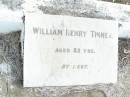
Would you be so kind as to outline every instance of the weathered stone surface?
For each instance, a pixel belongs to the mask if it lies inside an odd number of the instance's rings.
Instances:
[[[103,91],[95,90],[96,91],[91,91],[90,93],[90,97],[106,97],[106,95]]]
[[[126,4],[130,4],[130,0],[101,0],[104,1],[116,3]]]
[[[20,36],[20,32],[14,32],[16,33],[0,34],[0,97],[129,97],[130,95],[130,39],[119,39],[119,49],[118,78],[118,83],[116,84],[101,84],[86,86],[78,86],[58,87],[52,87],[32,88],[23,88],[22,83],[23,79],[22,75],[23,71],[22,59],[21,54]],[[106,19],[115,19],[119,18],[120,20],[124,20],[129,21],[130,17],[130,12],[126,11],[121,11],[124,10],[119,7],[119,9],[123,16],[119,17],[114,17],[113,14],[110,14],[108,8],[109,10],[109,6],[103,5],[104,6],[98,5],[97,7],[96,3],[92,4],[87,4],[81,7],[80,4],[76,6],[72,6],[67,4],[63,4],[59,5],[59,3],[54,3],[53,1],[54,6],[39,6],[39,10],[40,8],[44,13],[53,14],[59,14],[76,16],[85,17],[99,18]]]
[[[103,91],[97,90],[89,90],[87,91],[81,92],[71,93],[64,96],[62,97],[106,97],[105,93]]]
[[[7,96],[7,84],[8,86],[7,81],[3,76],[0,76],[0,97],[2,96],[4,96],[2,97]]]
[[[130,7],[128,6],[126,6],[119,4],[104,2],[90,1],[86,2],[78,1],[75,0],[70,3],[67,3],[66,0],[60,0],[62,1],[56,0],[52,1],[54,2],[46,2],[42,4],[36,4],[34,5],[34,9],[32,8],[29,9],[29,11],[34,11],[38,8],[39,9],[44,13],[46,14],[61,15],[66,15],[80,17],[82,17],[96,18],[112,20],[117,20],[117,19],[121,21],[130,21]]]
[[[7,5],[7,7],[14,10],[19,9],[21,9],[21,5],[23,2],[23,0],[1,0],[0,2],[3,4]]]
[[[5,76],[3,77],[5,78],[1,77],[0,84],[1,82],[0,94],[2,97],[6,96],[4,97],[128,97],[130,94],[130,74],[130,55],[129,57],[130,51],[130,46],[129,48],[130,39],[119,39],[119,59],[118,78],[118,83],[116,84],[111,84],[105,85],[107,84],[102,84],[86,86],[80,86],[56,87],[51,87],[33,88],[23,88],[22,83],[22,60],[20,50],[20,33],[18,32],[14,32],[16,33],[5,34],[1,34],[2,38],[2,40],[7,40],[4,42],[4,46],[2,46],[6,49],[0,49],[0,51],[3,53],[1,54],[4,58],[2,62],[1,60],[1,63],[7,63],[3,65],[1,65],[0,63],[0,67],[4,66],[4,65],[7,66],[6,70],[2,70],[1,68],[1,76]],[[5,69],[5,68],[6,67],[2,68]]]
[[[20,55],[21,57],[20,50],[21,50],[20,47],[20,31],[17,32],[16,32],[5,34],[1,33],[0,36],[0,81],[1,91],[3,92],[0,92],[3,96],[3,94],[7,95],[4,97],[8,97],[9,88],[11,87],[8,87],[10,82],[11,80],[11,82],[15,82],[15,80],[20,79],[21,79],[22,75],[22,72],[19,70],[22,70],[20,65],[22,65],[20,59],[21,61]]]
[[[114,2],[119,3],[126,4],[130,4],[130,0],[114,0]]]

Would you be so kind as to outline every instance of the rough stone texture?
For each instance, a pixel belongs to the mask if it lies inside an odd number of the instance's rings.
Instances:
[[[23,0],[1,0],[0,2],[5,5],[10,9],[15,10],[23,8],[22,7]]]
[[[64,97],[106,97],[106,95],[103,91],[97,90],[90,90],[82,92],[71,93],[67,95],[63,96]]]
[[[102,19],[117,20],[130,22],[130,6],[127,5],[127,6],[119,4],[104,2],[93,1],[93,0],[92,1],[88,0],[87,2],[87,0],[83,2],[78,0],[73,0],[70,2],[66,2],[66,0],[55,0],[51,2],[48,2],[43,0],[44,1],[45,2],[40,3],[38,2],[43,1],[41,0],[39,0],[39,1],[34,3],[34,5],[32,2],[27,4],[28,6],[33,7],[28,10],[28,8],[25,7],[25,10],[27,10],[30,12],[34,12],[40,10],[44,13],[46,14],[61,15],[66,15],[80,17],[98,18]],[[37,0],[33,0],[36,1],[37,1]]]
[[[20,42],[20,32],[12,32],[14,33],[4,34],[0,34],[0,53],[1,51],[0,56],[3,56],[0,66],[0,72],[1,70],[0,77],[0,97],[129,97],[130,95],[130,49],[129,45],[130,43],[130,39],[119,39],[119,62],[118,67],[119,65],[118,72],[118,83],[116,84],[99,84],[87,86],[78,86],[58,87],[52,87],[32,88],[23,88],[22,83],[22,62]],[[5,67],[6,65],[6,69]]]
[[[101,0],[104,1],[116,3],[126,4],[130,4],[130,0]]]
[[[126,4],[130,4],[130,0],[114,0],[115,3],[119,3]]]
[[[78,86],[58,87],[52,87],[32,88],[23,88],[22,81],[23,83],[23,59],[21,53],[21,42],[20,38],[21,32],[19,31],[17,32],[13,32],[6,34],[0,34],[0,97],[130,97],[130,39],[126,38],[119,38],[119,49],[118,76],[118,82],[115,84],[98,84],[86,86]],[[123,21],[130,21],[130,9],[128,12],[128,7],[122,8],[121,6],[117,6],[113,5],[114,6],[107,5],[103,3],[101,4],[96,3],[98,2],[90,2],[85,4],[72,2],[68,4],[68,2],[64,3],[64,0],[60,0],[60,2],[57,1],[59,0],[54,0],[58,2],[53,2],[48,4],[47,1],[45,6],[38,5],[37,7],[44,13],[53,14],[69,15],[73,16],[88,17],[92,18],[113,19],[117,19]],[[112,10],[116,10],[118,9],[121,15],[119,16],[115,16],[114,11],[112,15],[111,12]],[[109,8],[114,8],[110,11]]]
[[[13,10],[22,9],[22,4],[23,4],[25,0],[1,0],[0,2],[4,3],[2,4],[9,6],[7,7]],[[126,4],[130,4],[130,0],[96,0],[99,1],[104,1],[116,3]],[[81,0],[66,0],[66,2],[73,1],[71,2],[76,1],[76,2],[79,1],[83,1]],[[43,0],[35,0],[38,1],[45,1]],[[61,1],[63,0],[59,0],[57,1]]]

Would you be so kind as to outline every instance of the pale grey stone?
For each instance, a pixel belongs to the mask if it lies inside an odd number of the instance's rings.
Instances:
[[[72,93],[68,94],[62,97],[106,97],[106,96],[104,92],[99,90],[90,90],[82,92]]]
[[[7,84],[8,86],[7,81],[8,80],[4,79],[6,78],[0,75],[0,96],[6,96],[7,94]]]
[[[114,84],[99,84],[87,86],[78,86],[58,87],[52,87],[32,88],[23,88],[22,81],[23,83],[23,74],[22,76],[23,70],[23,59],[21,54],[20,31],[16,32],[5,34],[0,34],[0,67],[6,70],[0,70],[0,97],[129,97],[130,95],[130,39],[125,38],[119,39],[119,49],[118,78],[118,83]],[[40,8],[44,13],[53,14],[57,14],[68,15],[84,17],[98,18],[105,19],[115,19],[110,15],[109,14],[105,15],[104,12],[108,10],[103,9],[101,10],[95,9],[98,7],[94,7],[97,5],[87,5],[82,6],[79,4],[73,6],[70,4],[67,9],[67,7],[68,3],[64,4],[59,5],[59,3],[53,2],[54,5],[50,6],[39,6],[39,10]],[[130,12],[124,12],[122,13],[126,13],[127,19],[130,17]],[[123,17],[119,20],[126,20],[126,17]],[[3,68],[4,64],[6,66]]]

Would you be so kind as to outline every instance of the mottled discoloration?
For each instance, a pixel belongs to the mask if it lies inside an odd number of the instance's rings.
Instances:
[[[4,97],[58,97],[56,96],[61,97],[128,97],[126,96],[130,95],[130,74],[130,62],[129,57],[130,59],[129,52],[128,52],[130,49],[128,45],[130,43],[130,39],[119,39],[119,59],[118,78],[118,83],[116,84],[101,84],[86,86],[77,86],[59,87],[51,87],[33,88],[23,88],[22,83],[22,70],[22,59],[20,51],[20,32],[14,32],[16,33],[4,34],[6,35],[1,34],[3,40],[7,39],[5,43],[4,41],[4,48],[7,48],[5,49],[0,49],[1,52],[3,52],[4,60],[5,63],[8,64],[8,69],[6,73],[1,73],[1,79],[0,81],[1,85],[0,92],[1,90],[0,95],[7,95]],[[9,68],[11,68],[10,72],[9,69]],[[0,66],[2,66],[1,63]],[[125,62],[124,60],[125,58]]]
[[[73,92],[62,97],[106,97],[106,95],[103,91],[99,90],[90,90],[86,91],[80,92],[73,93]]]
[[[119,41],[119,52],[118,73],[118,82],[115,84],[100,84],[85,86],[78,86],[58,87],[51,87],[31,88],[23,88],[23,83],[22,85],[23,79],[23,59],[21,55],[21,43],[20,36],[21,32],[19,31],[17,32],[13,32],[6,34],[0,34],[0,97],[129,97],[130,95],[130,39],[124,38],[120,38]],[[123,11],[125,10],[119,7],[120,12],[124,14],[123,15],[119,17],[118,16],[116,17],[111,14],[108,12],[109,6],[108,6],[104,4],[103,6],[99,5],[97,7],[96,3],[92,4],[81,4],[80,6],[80,3],[76,5],[77,4],[67,4],[52,2],[51,5],[42,6],[38,6],[39,9],[48,14],[56,14],[67,15],[83,17],[97,18],[108,19],[117,19],[117,18],[122,21],[129,21],[130,17],[130,11]],[[116,6],[112,8],[116,9]],[[60,0],[63,1],[65,0]]]

